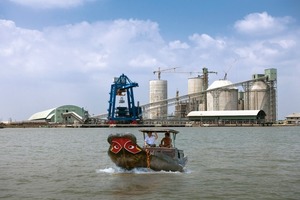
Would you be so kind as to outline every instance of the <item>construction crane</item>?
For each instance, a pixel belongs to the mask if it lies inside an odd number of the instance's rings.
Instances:
[[[202,75],[207,77],[208,75],[208,73],[213,73],[217,74],[217,72],[212,71],[208,71],[208,69],[206,68],[201,69],[203,70],[202,72],[194,71],[187,72],[181,71],[176,71],[174,70],[180,67],[169,68],[167,69],[163,69],[161,70],[159,66],[158,70],[154,71],[153,70],[153,74],[157,74],[158,76],[158,80],[160,80],[161,76],[161,74],[162,72],[167,73],[183,73],[192,75],[193,74],[204,74]],[[171,70],[173,71],[170,71]]]
[[[202,74],[203,80],[203,84],[202,86],[203,90],[207,90],[208,86],[208,74],[211,73],[217,74],[217,72],[213,71],[208,71],[208,69],[204,67],[203,69],[202,67],[202,72],[174,72],[177,73],[185,73],[194,74],[192,73]],[[204,93],[204,103],[205,101],[204,106],[204,110],[207,110],[207,95],[208,94]]]
[[[225,71],[224,72],[224,76],[223,80],[227,80],[227,75],[229,71],[230,71],[233,66],[238,60],[236,57],[233,62],[230,64],[229,68]]]
[[[202,67],[202,72],[196,72],[198,71],[192,72],[194,71],[188,72],[184,72],[176,71],[176,72],[174,71],[173,73],[183,73],[192,75],[193,74],[202,74],[204,82],[203,80],[203,88],[205,91],[208,87],[208,75],[209,73],[213,73],[218,74],[217,72],[212,71],[208,71],[208,69],[204,67],[203,69]]]
[[[153,71],[153,74],[156,74],[157,72],[158,78],[159,81],[161,77],[161,73],[163,72],[167,72],[168,71],[173,70],[174,73],[175,71],[175,69],[179,67],[170,68],[161,70],[160,67],[159,67],[157,71]]]
[[[200,74],[203,72],[195,72],[197,71],[193,72],[194,71],[188,72],[181,71],[177,71],[173,73],[180,73],[192,75],[193,74]]]
[[[204,81],[203,89],[206,90],[207,90],[208,86],[208,75],[209,73],[213,73],[217,74],[217,72],[212,71],[208,71],[208,69],[204,67],[202,70],[203,74],[203,79],[204,79],[203,83]]]
[[[208,69],[204,67],[203,69],[202,67],[202,72],[185,72],[175,71],[176,68],[179,68],[177,67],[173,68],[170,68],[161,70],[159,67],[158,70],[153,72],[155,75],[157,72],[158,76],[158,80],[160,80],[161,76],[161,72],[174,73],[181,73],[190,74],[190,75],[195,73],[198,74],[202,74],[203,78],[203,88],[205,91],[208,87],[208,75],[209,73],[213,73],[218,74],[217,72],[213,71],[208,71]],[[172,70],[174,71],[169,71]]]
[[[212,71],[208,71],[208,69],[204,67],[202,70],[203,70],[203,90],[207,90],[208,86],[208,75],[209,73],[213,73],[217,74],[217,72]],[[207,93],[205,93],[204,96],[204,110],[207,111]]]

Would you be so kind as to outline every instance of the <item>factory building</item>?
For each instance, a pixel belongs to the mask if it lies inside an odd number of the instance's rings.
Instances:
[[[88,117],[88,111],[84,110],[85,109],[74,105],[64,105],[59,107],[50,109],[33,114],[29,119],[29,121],[36,121],[54,123],[61,123],[68,124],[79,123],[83,123]]]
[[[277,70],[273,68],[265,69],[264,74],[256,74],[252,75],[252,79],[236,83],[233,83],[226,79],[226,74],[224,79],[215,81],[208,87],[208,73],[217,73],[215,72],[210,72],[207,68],[203,68],[203,75],[188,79],[188,95],[179,96],[177,91],[176,98],[167,99],[167,80],[158,80],[150,81],[150,105],[149,113],[150,111],[149,119],[167,119],[168,105],[175,105],[175,118],[179,119],[182,118],[187,118],[189,113],[193,111],[204,111],[208,112],[213,111],[220,111],[216,113],[221,115],[221,111],[233,111],[232,113],[239,111],[263,111],[265,114],[264,119],[265,123],[274,123],[277,118]]]

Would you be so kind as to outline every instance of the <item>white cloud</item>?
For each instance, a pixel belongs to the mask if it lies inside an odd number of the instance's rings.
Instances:
[[[30,7],[35,8],[47,9],[54,8],[64,8],[75,7],[83,4],[87,2],[94,1],[92,0],[10,0],[10,1],[21,5]]]
[[[215,39],[212,37],[206,34],[202,34],[200,35],[196,33],[189,37],[189,38],[192,42],[196,43],[199,48],[213,48],[222,49],[226,46],[226,42],[224,40],[220,39]]]
[[[262,13],[253,13],[248,15],[242,20],[237,21],[234,26],[236,30],[242,33],[248,34],[267,35],[277,33],[283,31],[287,28],[287,25],[293,20],[289,17],[286,17],[278,18],[270,16],[268,13],[264,12]]]
[[[96,71],[100,72],[108,68],[120,66],[130,62],[133,66],[140,62],[144,67],[146,63],[152,63],[156,61],[149,56],[137,57],[137,55],[143,55],[143,52],[148,52],[152,49],[156,49],[156,45],[161,45],[162,41],[158,32],[157,24],[149,21],[127,20],[118,20],[110,22],[100,22],[92,24],[86,22],[58,27],[47,28],[43,31],[39,31],[19,28],[12,21],[2,20],[0,22],[1,37],[0,40],[0,54],[4,63],[8,66],[5,70],[17,69],[19,70],[30,71],[32,77],[35,73],[38,76],[48,73],[57,73],[57,70],[62,71],[79,71],[83,72]],[[150,57],[147,62],[140,60],[143,58]]]
[[[187,43],[179,41],[180,40],[176,40],[169,43],[169,45],[170,49],[188,49],[189,47],[189,45]]]
[[[240,58],[247,59],[254,65],[261,65],[259,66],[267,65],[271,63],[278,65],[279,63],[290,59],[295,58],[299,48],[297,45],[300,41],[298,38],[290,36],[277,36],[275,37],[271,37],[267,39],[250,41],[251,42],[243,43],[240,45],[235,45],[234,51]]]
[[[157,60],[155,58],[151,57],[148,55],[139,55],[133,59],[129,61],[129,66],[136,67],[145,67],[152,68],[152,67],[157,65]]]

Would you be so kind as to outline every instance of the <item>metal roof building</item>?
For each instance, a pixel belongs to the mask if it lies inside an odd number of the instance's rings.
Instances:
[[[50,109],[33,114],[29,119],[29,121],[44,121],[52,123],[73,123],[78,122],[83,123],[86,119],[88,116],[88,112],[83,108],[73,105],[64,105],[59,107]]]
[[[191,121],[200,121],[204,123],[218,123],[218,124],[222,123],[226,124],[226,123],[230,124],[235,123],[264,123],[266,114],[263,110],[227,110],[225,111],[194,111],[190,112],[187,116]]]
[[[287,124],[294,124],[299,125],[300,123],[300,113],[293,113],[287,116],[286,117]]]

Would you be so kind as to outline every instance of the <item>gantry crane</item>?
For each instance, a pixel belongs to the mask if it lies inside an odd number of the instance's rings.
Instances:
[[[108,112],[108,119],[110,123],[114,123],[117,121],[121,123],[121,122],[128,123],[136,123],[136,121],[140,119],[141,114],[141,110],[139,107],[135,106],[134,99],[133,89],[134,87],[138,87],[138,83],[132,82],[126,75],[122,74],[119,78],[117,78],[111,86],[109,105]],[[127,107],[124,106],[120,106],[116,107],[116,99],[117,95],[121,97],[119,103],[125,103],[125,101],[123,97],[127,96]]]

